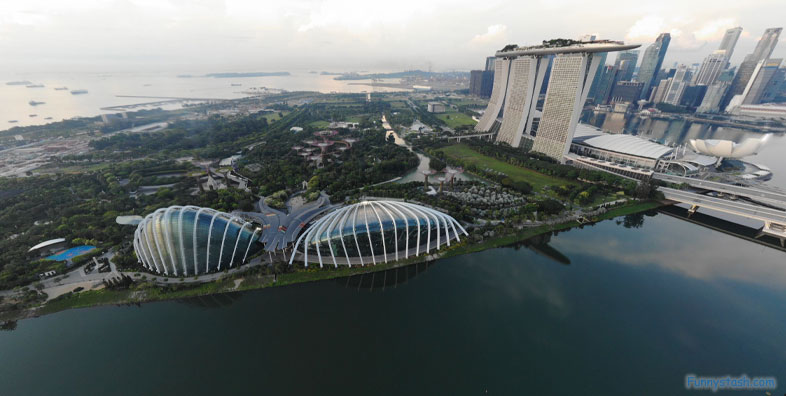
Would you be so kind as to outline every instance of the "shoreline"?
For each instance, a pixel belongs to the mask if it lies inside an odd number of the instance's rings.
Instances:
[[[505,247],[546,233],[565,230],[622,216],[646,211],[663,206],[662,202],[650,200],[646,201],[635,201],[609,210],[592,218],[590,222],[581,224],[577,220],[522,229],[520,232],[493,237],[477,243],[466,241],[446,250],[388,263],[381,263],[373,266],[345,267],[335,268],[331,266],[320,268],[313,266],[287,273],[272,275],[254,273],[254,269],[227,276],[217,280],[178,290],[166,290],[166,287],[156,286],[148,289],[138,290],[127,289],[121,290],[100,289],[83,291],[76,294],[68,294],[49,301],[43,305],[19,311],[9,311],[0,313],[0,321],[13,321],[38,317],[71,309],[87,308],[110,305],[132,305],[226,293],[256,290],[338,278],[388,270],[423,262],[480,252],[485,250]],[[180,286],[174,280],[171,286]]]

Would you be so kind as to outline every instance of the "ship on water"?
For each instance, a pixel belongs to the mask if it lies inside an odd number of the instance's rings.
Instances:
[[[68,90],[68,87],[62,86],[64,87],[55,87],[54,89],[58,91]]]
[[[36,114],[30,114],[29,117],[32,118],[39,116]]]
[[[75,90],[71,90],[70,93],[74,95],[82,94],[86,94],[89,92],[85,89],[79,89]]]
[[[46,103],[42,101],[38,101],[32,100],[30,102],[29,100],[29,105],[34,106],[41,105]]]
[[[21,80],[23,81],[14,81],[8,82],[5,84],[11,86],[18,85],[26,85],[24,86],[31,85],[32,83],[32,82],[25,80]]]
[[[7,122],[12,123],[16,123],[19,121],[17,120],[10,120]]]
[[[28,88],[42,88],[45,86],[42,84],[29,84],[25,86]]]

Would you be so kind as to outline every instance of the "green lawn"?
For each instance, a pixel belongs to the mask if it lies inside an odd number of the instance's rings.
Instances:
[[[476,125],[476,121],[469,116],[463,113],[456,112],[447,113],[437,114],[436,117],[445,122],[447,126],[454,129],[458,127],[467,125],[472,126]]]
[[[557,185],[576,184],[575,181],[557,178],[550,176],[528,169],[512,165],[494,158],[486,156],[475,151],[465,144],[457,144],[438,149],[445,153],[448,158],[458,159],[465,163],[475,165],[481,169],[489,168],[505,174],[515,181],[524,181],[532,185],[534,189],[539,190],[548,185]]]
[[[325,121],[315,121],[308,124],[311,126],[318,129],[323,129],[329,127],[330,123],[331,122]]]

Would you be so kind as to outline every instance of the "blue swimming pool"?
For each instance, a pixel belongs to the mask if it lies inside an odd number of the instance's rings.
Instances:
[[[53,255],[46,257],[47,260],[61,261],[65,261],[84,254],[96,249],[96,247],[91,245],[84,245],[75,247],[65,250]]]

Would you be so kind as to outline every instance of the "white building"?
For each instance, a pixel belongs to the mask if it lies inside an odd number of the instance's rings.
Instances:
[[[444,104],[439,102],[429,102],[427,105],[427,111],[431,113],[443,113],[447,110]]]

